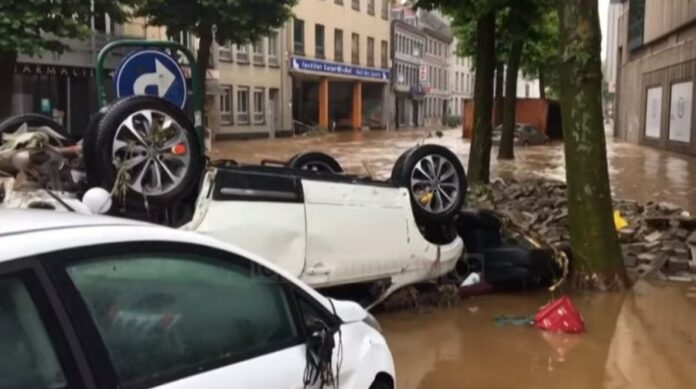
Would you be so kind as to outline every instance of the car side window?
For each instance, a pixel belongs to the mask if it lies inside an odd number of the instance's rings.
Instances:
[[[279,281],[260,274],[253,273],[241,265],[189,255],[148,254],[106,258],[68,265],[67,273],[84,301],[102,339],[120,381],[125,384],[141,383],[166,377],[178,378],[214,367],[288,347],[300,338],[293,318],[285,289]]]
[[[47,332],[44,324],[25,284],[19,278],[0,278],[0,388],[7,389],[22,389],[26,388],[39,389],[58,389],[67,387],[67,381]]]

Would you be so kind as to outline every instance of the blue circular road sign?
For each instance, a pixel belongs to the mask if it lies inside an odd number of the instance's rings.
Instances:
[[[126,56],[119,65],[114,76],[114,82],[117,98],[135,95],[149,95],[163,98],[183,109],[186,103],[187,93],[186,79],[180,67],[174,59],[165,53],[157,50],[141,50]]]

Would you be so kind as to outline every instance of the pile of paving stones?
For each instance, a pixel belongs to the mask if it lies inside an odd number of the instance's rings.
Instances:
[[[687,212],[673,205],[664,203],[648,203],[642,205],[632,201],[616,200],[613,207],[629,225],[618,230],[625,263],[630,275],[636,277],[654,276],[673,281],[696,281],[696,220]],[[497,179],[490,186],[471,194],[470,199],[473,206],[490,209],[507,217],[514,225],[540,239],[544,243],[558,248],[569,247],[568,213],[566,199],[566,186],[563,182],[545,179],[534,179],[521,181]]]

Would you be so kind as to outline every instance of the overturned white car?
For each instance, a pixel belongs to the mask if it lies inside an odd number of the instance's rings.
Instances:
[[[37,208],[88,213],[106,213],[197,231],[230,243],[266,258],[316,288],[358,285],[366,292],[366,302],[375,303],[404,285],[440,277],[453,270],[463,251],[463,244],[453,227],[453,219],[463,204],[467,188],[466,176],[460,162],[450,150],[436,145],[422,145],[406,151],[395,164],[391,179],[384,181],[344,174],[336,161],[324,153],[306,153],[298,155],[282,166],[237,164],[233,161],[208,162],[191,122],[182,110],[162,99],[145,95],[119,99],[107,106],[92,118],[83,139],[76,143],[69,140],[64,129],[49,119],[35,115],[25,115],[12,118],[0,124],[5,144],[0,144],[0,169],[3,173],[0,208]]]

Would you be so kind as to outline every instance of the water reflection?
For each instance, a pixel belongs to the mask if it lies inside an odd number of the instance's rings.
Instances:
[[[696,380],[696,349],[693,344],[696,333],[696,307],[681,285],[640,283],[633,292],[625,294],[579,294],[572,297],[587,323],[587,332],[580,335],[552,334],[529,327],[497,327],[493,320],[496,315],[532,313],[547,300],[548,294],[486,296],[465,300],[458,308],[421,314],[410,313],[384,314],[379,317],[395,357],[397,369],[397,380],[401,388],[454,388],[461,387],[484,388],[691,388]],[[475,313],[467,308],[472,306],[479,307]]]

